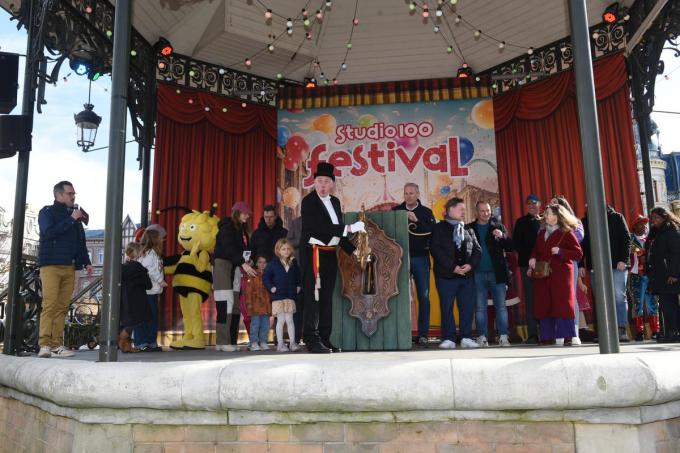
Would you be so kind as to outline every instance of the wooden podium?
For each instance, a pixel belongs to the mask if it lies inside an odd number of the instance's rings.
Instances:
[[[369,244],[372,250],[373,260],[364,270],[354,257],[350,257],[343,251],[339,250],[339,273],[334,291],[333,302],[333,321],[331,341],[344,351],[393,350],[408,350],[412,348],[411,331],[411,307],[409,283],[410,275],[408,237],[408,224],[406,211],[380,211],[366,213]],[[344,223],[349,224],[358,220],[359,212],[344,213]],[[356,246],[357,237],[351,238]]]

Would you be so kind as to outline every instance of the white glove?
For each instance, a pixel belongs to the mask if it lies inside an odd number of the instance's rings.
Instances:
[[[350,225],[350,232],[352,233],[361,232],[365,232],[365,223],[362,221],[358,221]]]

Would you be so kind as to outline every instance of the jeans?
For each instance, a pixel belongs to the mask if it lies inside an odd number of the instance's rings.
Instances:
[[[429,333],[430,309],[430,301],[429,297],[430,283],[430,261],[429,256],[412,256],[410,259],[411,273],[413,276],[416,288],[418,300],[418,337],[427,337]]]
[[[455,341],[456,326],[453,314],[453,307],[454,299],[458,298],[458,306],[460,314],[460,324],[461,336],[464,338],[471,338],[472,334],[472,322],[474,314],[475,299],[474,292],[474,280],[471,278],[456,278],[452,279],[436,278],[436,285],[440,298],[442,334],[442,341],[446,340]]]
[[[474,278],[476,297],[476,318],[477,334],[487,336],[487,316],[488,294],[490,291],[492,296],[495,312],[495,316],[497,329],[500,335],[508,335],[508,315],[505,303],[505,299],[507,287],[505,283],[496,283],[495,272],[474,272]]]
[[[527,274],[528,267],[520,267],[520,272],[522,280],[522,285],[524,289],[525,307],[525,316],[527,328],[528,337],[537,337],[537,322],[534,315],[533,306],[533,283],[531,278]]]
[[[269,315],[255,315],[251,316],[250,341],[251,344],[260,343],[267,343],[268,339],[269,325]]]
[[[625,327],[628,325],[627,306],[626,288],[628,272],[627,270],[621,271],[617,269],[613,269],[613,274],[615,294],[617,322],[619,327]]]
[[[630,274],[628,283],[629,287],[629,292],[633,300],[633,317],[642,317],[646,309],[646,311],[648,316],[653,316],[658,314],[658,301],[656,297],[648,292],[648,288],[649,280],[647,275]]]
[[[158,305],[159,295],[155,294],[151,295],[147,294],[147,302],[149,305],[151,313],[151,319],[148,321],[137,326],[133,329],[133,335],[135,347],[140,348],[148,346],[157,346],[158,320]]]

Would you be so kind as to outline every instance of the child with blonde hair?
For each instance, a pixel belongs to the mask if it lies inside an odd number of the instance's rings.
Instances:
[[[159,311],[158,307],[160,294],[167,285],[165,278],[162,257],[162,252],[163,242],[165,238],[164,231],[154,228],[151,224],[144,232],[141,239],[142,254],[139,261],[147,270],[152,283],[152,287],[146,291],[148,304],[151,312],[151,319],[134,330],[134,336],[135,346],[143,352],[158,352],[162,351],[157,342]]]
[[[272,305],[272,314],[277,317],[276,331],[278,342],[277,351],[284,352],[289,350],[284,343],[284,324],[287,325],[288,334],[290,341],[290,351],[295,351],[300,348],[295,342],[295,328],[293,316],[296,310],[295,299],[300,290],[300,271],[294,257],[292,244],[287,239],[279,239],[275,246],[275,252],[276,258],[272,259],[267,266],[263,278],[264,284],[271,293]]]

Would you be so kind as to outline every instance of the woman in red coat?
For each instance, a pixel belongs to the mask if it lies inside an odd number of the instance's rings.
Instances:
[[[548,261],[552,272],[545,278],[533,278],[534,296],[534,314],[540,325],[540,332],[541,344],[553,344],[556,338],[564,338],[564,346],[571,346],[573,337],[577,336],[574,322],[575,308],[574,271],[573,262],[581,259],[583,253],[578,241],[573,232],[578,224],[578,219],[561,206],[557,204],[550,204],[544,212],[544,227],[540,230],[529,261],[528,275],[531,277],[538,261]]]

